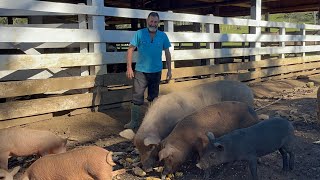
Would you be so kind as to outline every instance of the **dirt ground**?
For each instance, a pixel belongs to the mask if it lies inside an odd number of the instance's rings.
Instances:
[[[261,117],[270,116],[284,116],[291,120],[296,130],[297,141],[295,151],[296,157],[295,168],[292,172],[285,173],[281,170],[282,166],[282,159],[280,153],[275,152],[266,156],[262,157],[258,165],[258,175],[260,179],[293,179],[297,180],[308,179],[320,179],[320,146],[314,142],[320,140],[320,127],[317,123],[316,112],[316,92],[320,82],[320,76],[316,77],[310,77],[310,79],[294,79],[271,81],[256,83],[250,85],[255,94],[255,109],[263,108],[257,112]],[[118,133],[123,130],[123,126],[129,119],[130,115],[128,107],[110,109],[103,112],[95,112],[73,116],[66,115],[53,118],[49,120],[34,123],[26,125],[24,127],[36,129],[48,130],[52,131],[61,136],[68,137],[73,141],[68,142],[68,149],[72,149],[78,146],[97,145],[113,151],[122,152],[126,152],[126,154],[120,158],[125,158],[129,157],[135,159],[138,155],[132,152],[134,149],[132,143],[120,137]],[[246,162],[237,162],[211,168],[211,179],[221,179],[225,180],[240,179],[249,179],[249,170]],[[172,179],[181,179],[200,180],[203,176],[203,172],[196,167],[194,162],[189,161],[184,164],[179,171],[183,175],[173,177]],[[16,158],[9,159],[9,168],[19,165],[23,168],[17,176],[18,178],[30,164],[35,161],[35,156],[30,157]],[[137,179],[146,179],[147,176],[160,177],[160,173],[155,172],[144,177],[140,177],[134,174],[130,167],[126,173],[117,177],[117,179],[132,180]],[[306,82],[314,82],[316,86],[310,87],[306,86]],[[118,161],[116,169],[124,168]]]

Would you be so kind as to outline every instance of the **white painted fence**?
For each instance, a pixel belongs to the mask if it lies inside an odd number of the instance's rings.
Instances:
[[[59,3],[28,0],[2,0],[0,4],[0,16],[48,17],[62,17],[69,16],[78,17],[78,22],[66,23],[49,23],[43,22],[36,24],[0,25],[0,98],[6,98],[6,103],[0,103],[0,120],[4,120],[68,110],[130,101],[131,97],[131,90],[126,87],[132,83],[126,79],[124,73],[107,73],[107,65],[125,63],[126,59],[126,51],[107,52],[106,43],[129,43],[135,31],[121,30],[105,30],[104,17],[120,17],[126,20],[133,18],[145,19],[150,11],[123,8],[103,7],[101,0],[92,0],[91,5]],[[159,12],[160,17],[164,22],[164,28],[170,40],[177,48],[172,50],[173,83],[161,85],[161,93],[167,93],[174,89],[181,88],[225,78],[246,81],[274,77],[283,78],[301,74],[314,74],[319,73],[320,63],[320,38],[319,34],[309,35],[306,30],[320,31],[320,25],[298,24],[279,22],[273,22],[248,19],[219,17],[210,15],[206,16],[168,12]],[[253,34],[230,34],[214,33],[213,24],[222,24],[263,28],[279,28],[279,34],[268,34],[258,31]],[[269,59],[256,61],[222,64],[214,64],[213,59],[244,56],[265,55],[279,55],[280,59]],[[205,24],[206,32],[176,32],[173,25],[177,21]],[[214,48],[213,44],[225,42],[258,43],[279,43],[279,46],[254,47]],[[176,61],[193,62],[193,60],[208,60],[204,66],[193,67],[192,63],[187,67],[174,67]],[[54,94],[60,96],[54,97],[49,96],[39,99],[35,98],[21,101],[14,101],[21,96],[29,96],[39,94]],[[179,49],[177,45],[183,43],[198,43],[197,47],[192,45],[189,49]],[[297,28],[301,33],[297,35],[286,34],[286,28]],[[284,54],[299,54],[303,56],[290,58]],[[16,49],[20,50],[25,54],[8,52]],[[49,50],[54,51],[58,48],[64,52],[46,52]],[[206,47],[202,49],[199,43],[207,43]],[[298,43],[302,44],[286,46],[286,43]],[[111,88],[115,85],[125,87],[118,89]],[[73,48],[72,53],[68,53],[68,49]]]

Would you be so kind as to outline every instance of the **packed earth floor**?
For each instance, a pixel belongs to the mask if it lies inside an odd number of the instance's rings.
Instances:
[[[291,121],[295,128],[296,140],[295,155],[296,153],[295,170],[286,173],[282,171],[282,159],[279,152],[275,152],[261,158],[258,164],[258,177],[263,180],[270,179],[274,180],[279,179],[303,180],[320,179],[320,143],[316,142],[320,140],[320,124],[317,118],[317,104],[316,93],[320,83],[320,76],[314,76],[314,77],[298,79],[274,80],[250,84],[255,96],[255,108],[262,119],[275,116],[280,116],[285,117]],[[72,149],[81,146],[96,145],[118,153],[115,169],[126,168],[127,172],[119,176],[115,179],[131,180],[150,179],[156,179],[160,177],[161,173],[154,171],[142,177],[135,174],[132,169],[132,163],[139,160],[132,142],[125,139],[119,136],[119,132],[123,130],[123,125],[130,119],[130,111],[129,107],[123,107],[106,110],[101,112],[94,112],[72,116],[64,115],[47,120],[25,125],[23,127],[35,129],[49,130],[63,137],[69,137],[68,149]],[[211,179],[231,180],[232,179],[249,179],[249,170],[247,162],[235,162],[211,168]],[[191,160],[183,164],[178,172],[169,178],[173,179],[177,179],[198,180],[203,179],[203,171],[197,168]],[[9,167],[10,169],[18,165],[22,167],[17,176],[17,178],[36,160],[36,156],[14,158],[9,158]]]

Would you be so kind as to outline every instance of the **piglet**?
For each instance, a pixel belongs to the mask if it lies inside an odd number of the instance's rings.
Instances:
[[[206,148],[202,157],[197,165],[200,169],[206,169],[213,165],[218,165],[223,163],[241,160],[245,160],[249,162],[249,168],[253,179],[258,179],[257,170],[257,158],[279,150],[283,159],[283,170],[287,171],[294,168],[294,157],[293,148],[295,136],[294,135],[294,129],[292,125],[288,120],[281,118],[271,118],[273,119],[266,120],[247,128],[239,129],[218,138],[215,138],[211,132],[207,133],[210,142]]]
[[[20,166],[15,167],[11,172],[10,172],[6,170],[2,169],[0,169],[0,180],[12,180],[15,178],[12,178],[16,175],[14,174],[17,174],[20,168]]]
[[[84,179],[107,180],[112,180],[112,177],[125,172],[124,168],[113,172],[112,167],[116,165],[112,159],[112,153],[100,147],[96,146],[90,146],[74,149],[65,153],[50,155],[45,156],[39,159],[30,166],[22,177],[22,180],[36,179],[55,180],[60,180],[62,179],[67,180]]]
[[[67,140],[60,137],[49,131],[45,131],[37,130],[22,128],[10,128],[8,129],[1,129],[0,132],[0,167],[7,170],[8,166],[8,160],[9,156],[27,156],[31,155],[36,154],[43,156],[47,154],[52,154],[61,153],[66,151],[66,146]]]

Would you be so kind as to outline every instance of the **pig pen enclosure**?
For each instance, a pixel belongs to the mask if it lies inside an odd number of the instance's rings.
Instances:
[[[126,79],[125,74],[126,51],[130,40],[136,30],[146,26],[144,21],[151,9],[159,10],[161,21],[159,28],[166,32],[172,44],[172,69],[173,79],[169,82],[165,82],[166,68],[162,72],[161,94],[165,94],[197,85],[223,79],[231,79],[241,81],[250,85],[255,93],[255,109],[263,108],[257,112],[263,117],[269,116],[287,116],[293,123],[296,129],[297,138],[296,157],[297,161],[295,170],[286,174],[281,171],[281,161],[280,154],[276,153],[263,157],[258,167],[259,176],[263,179],[320,179],[320,147],[315,143],[320,137],[316,114],[316,91],[320,81],[320,46],[319,25],[287,23],[262,20],[262,9],[273,13],[284,12],[280,8],[272,7],[272,1],[262,1],[258,0],[237,2],[232,6],[247,7],[250,11],[233,11],[222,10],[218,12],[205,11],[207,15],[198,12],[186,11],[180,6],[181,11],[170,1],[163,1],[166,7],[159,8],[138,6],[134,3],[125,4],[124,1],[81,0],[67,1],[21,1],[1,0],[0,8],[0,129],[16,126],[48,130],[69,138],[68,148],[72,149],[78,146],[94,144],[113,151],[126,152],[118,157],[117,168],[126,166],[129,172],[118,177],[122,179],[146,179],[133,174],[130,165],[137,155],[132,152],[134,148],[131,142],[125,140],[118,135],[130,117],[128,105],[131,99],[131,90],[132,82]],[[212,168],[212,179],[248,179],[248,169],[243,162]],[[197,169],[192,162],[186,162],[174,179],[202,179],[203,172]],[[19,165],[23,167],[22,172],[34,161],[36,157],[10,158],[10,168]],[[298,10],[318,10],[317,1],[305,0],[310,5]],[[295,5],[290,1],[282,1],[293,7],[302,7],[302,4]],[[242,31],[224,31],[229,28],[241,29]],[[283,8],[288,12],[295,9]],[[160,173],[149,174],[158,177]]]

